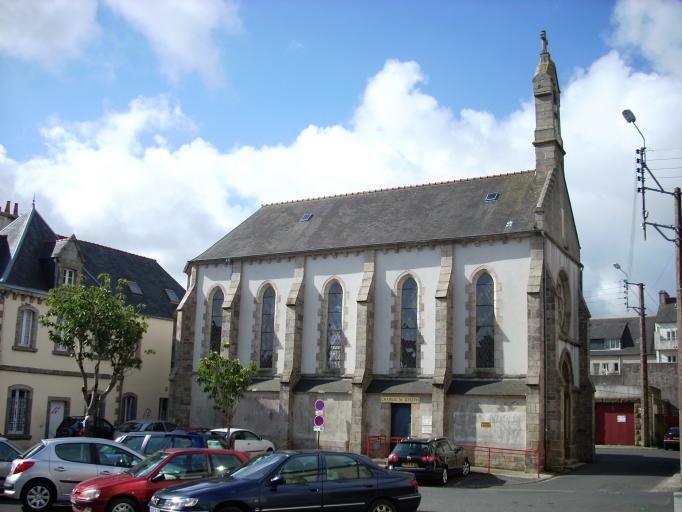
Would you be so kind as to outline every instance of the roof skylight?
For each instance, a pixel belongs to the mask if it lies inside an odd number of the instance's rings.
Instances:
[[[132,293],[136,295],[143,295],[143,293],[141,289],[137,283],[133,281],[128,281],[128,286],[131,292]]]
[[[487,194],[485,200],[486,202],[497,201],[499,197],[499,193],[495,192],[492,192]]]
[[[312,218],[313,214],[305,214],[301,217],[300,222],[306,222],[310,220]]]
[[[164,289],[168,297],[171,302],[179,302],[179,300],[177,295],[174,291],[174,290],[166,288],[167,289]]]

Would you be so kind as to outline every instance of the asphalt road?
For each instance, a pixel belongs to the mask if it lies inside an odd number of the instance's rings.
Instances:
[[[446,487],[424,484],[419,486],[423,497],[419,512],[444,512],[448,511],[487,512],[502,510],[506,512],[523,511],[548,511],[584,512],[673,511],[673,492],[651,492],[680,470],[680,454],[676,451],[628,448],[609,449],[599,448],[597,452],[597,462],[583,466],[570,473],[539,482],[525,477],[489,475],[475,472],[466,477],[452,477]],[[0,497],[0,512],[20,512],[22,508],[19,502]],[[70,512],[70,505],[54,505],[51,512]]]
[[[651,492],[680,470],[680,452],[651,449],[601,448],[597,451],[597,462],[585,465],[570,473],[540,482],[521,478],[473,473],[467,478],[453,477],[445,488],[429,485],[419,485],[422,498],[419,512],[441,512],[453,510],[474,511],[490,511],[503,510],[507,512],[536,510],[617,512],[638,511],[673,511],[673,492]]]

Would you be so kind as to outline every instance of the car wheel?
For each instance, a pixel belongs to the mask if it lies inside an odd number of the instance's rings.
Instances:
[[[139,507],[132,499],[124,497],[119,497],[111,500],[107,508],[107,512],[139,512]]]
[[[396,512],[396,507],[390,501],[386,500],[378,500],[373,502],[368,509],[368,512]]]
[[[448,478],[448,467],[446,466],[444,466],[442,470],[442,474],[440,482],[439,480],[440,485],[444,486],[447,484]]]
[[[465,460],[462,467],[462,476],[467,476],[470,472],[470,464],[467,458]]]
[[[273,451],[273,449],[272,448],[268,448],[266,451],[266,453],[272,453]]]
[[[51,483],[45,480],[35,480],[28,483],[23,489],[21,497],[24,508],[29,511],[43,511],[50,508],[55,499],[55,492]]]

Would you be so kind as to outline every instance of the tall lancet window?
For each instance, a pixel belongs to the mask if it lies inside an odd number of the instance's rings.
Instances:
[[[476,368],[494,368],[494,325],[495,321],[494,312],[494,283],[492,278],[489,273],[484,273],[477,279],[476,290]]]
[[[416,281],[412,278],[408,278],[403,284],[402,288],[401,305],[401,348],[400,367],[406,369],[412,369],[417,367],[417,342],[418,330],[417,326],[418,292],[418,287]]]
[[[340,369],[342,366],[342,319],[343,297],[343,291],[340,283],[336,283],[331,286],[328,295],[328,312],[327,335],[327,359],[326,363],[327,369]]]
[[[220,352],[221,346],[222,324],[222,318],[223,312],[222,307],[224,300],[224,293],[219,289],[214,295],[212,301],[212,310],[210,334],[210,350],[216,352]]]
[[[270,285],[265,291],[263,295],[262,308],[260,344],[260,368],[272,368],[273,356],[274,336],[275,292]]]

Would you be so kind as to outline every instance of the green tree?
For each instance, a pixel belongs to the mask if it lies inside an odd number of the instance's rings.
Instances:
[[[257,366],[252,360],[245,368],[239,359],[231,359],[223,357],[220,353],[211,350],[206,358],[201,358],[197,371],[197,383],[204,386],[203,391],[207,394],[208,398],[214,401],[212,408],[221,414],[229,434],[235,412],[240,400],[244,397],[245,392],[251,382]],[[230,345],[223,345],[224,350]]]
[[[113,389],[126,370],[141,368],[142,360],[137,354],[138,347],[148,326],[140,312],[144,305],[134,306],[126,303],[126,297],[123,291],[128,282],[119,278],[116,288],[112,289],[110,275],[100,274],[98,278],[101,284],[97,286],[85,286],[83,277],[79,284],[66,284],[50,290],[46,303],[50,308],[48,312],[40,317],[40,324],[48,329],[49,340],[54,343],[70,349],[71,355],[77,362],[83,382],[82,393],[85,405],[84,436],[93,437],[94,416],[100,403]],[[105,390],[100,395],[100,367],[103,362],[107,362],[111,370],[109,382]],[[88,369],[92,375],[92,386],[89,381]],[[144,354],[153,354],[154,350],[148,350]]]

